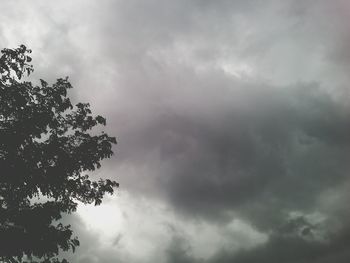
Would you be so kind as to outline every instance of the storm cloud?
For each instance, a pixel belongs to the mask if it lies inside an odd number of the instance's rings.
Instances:
[[[71,93],[74,101],[88,101],[95,112],[107,117],[107,131],[117,137],[118,142],[113,159],[103,162],[103,167],[93,176],[115,178],[121,186],[118,194],[105,200],[101,207],[80,207],[77,214],[64,219],[72,224],[82,244],[75,254],[67,256],[75,262],[124,262],[199,263],[230,262],[245,263],[262,262],[321,263],[349,261],[350,227],[348,220],[350,213],[347,203],[349,196],[350,136],[349,73],[350,63],[349,50],[350,30],[348,21],[350,5],[346,0],[264,1],[149,0],[61,1],[58,5],[45,1],[18,1],[1,1],[0,40],[1,47],[15,47],[22,43],[33,49],[34,79],[41,78],[51,81],[68,74],[74,87]]]

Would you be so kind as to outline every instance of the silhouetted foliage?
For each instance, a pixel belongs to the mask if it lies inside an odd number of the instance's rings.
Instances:
[[[88,104],[80,103],[73,107],[67,95],[67,90],[72,87],[67,78],[59,79],[51,86],[42,79],[40,85],[34,85],[28,81],[22,81],[23,75],[29,75],[33,70],[30,55],[31,51],[23,45],[15,49],[2,49],[0,60],[0,217],[0,262],[68,262],[57,258],[59,251],[75,250],[79,243],[78,239],[74,237],[69,225],[65,226],[58,222],[62,213],[70,213],[76,210],[77,202],[100,204],[105,193],[113,193],[113,188],[119,185],[114,181],[108,180],[90,181],[88,176],[83,173],[100,167],[100,161],[113,155],[112,146],[116,141],[114,137],[110,137],[104,132],[96,132],[90,131],[93,127],[106,124],[106,120],[102,116],[93,117]],[[35,201],[39,197],[41,202]]]

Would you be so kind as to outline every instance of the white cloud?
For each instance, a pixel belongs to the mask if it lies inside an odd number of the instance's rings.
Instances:
[[[222,225],[195,219],[188,219],[176,214],[174,210],[165,203],[159,200],[154,200],[132,197],[129,193],[122,191],[119,195],[109,198],[99,207],[80,205],[77,212],[86,228],[85,230],[94,236],[94,242],[88,245],[94,247],[90,253],[98,255],[107,250],[113,255],[124,260],[128,259],[134,262],[151,262],[156,259],[159,262],[166,262],[167,257],[166,252],[169,247],[171,247],[174,238],[181,238],[188,245],[187,253],[193,257],[199,259],[208,259],[223,249],[228,249],[231,251],[237,251],[242,248],[247,249],[258,245],[268,241],[268,235],[261,233],[240,219],[234,219],[230,222]]]

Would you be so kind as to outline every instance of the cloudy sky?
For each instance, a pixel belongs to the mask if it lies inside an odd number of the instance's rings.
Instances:
[[[90,102],[93,112],[106,116],[108,133],[117,137],[118,143],[114,155],[93,177],[113,178],[121,184],[115,196],[106,198],[100,207],[81,206],[76,214],[64,219],[72,224],[82,244],[74,255],[66,255],[74,262],[83,263],[226,263],[344,263],[350,262],[350,209],[348,202],[350,195],[350,94],[348,84],[350,80],[350,1],[344,0],[137,0],[13,1],[0,0],[0,48],[9,48],[24,44],[33,50],[34,78],[42,78],[52,83],[56,78],[69,76],[74,88],[69,95],[76,101]]]

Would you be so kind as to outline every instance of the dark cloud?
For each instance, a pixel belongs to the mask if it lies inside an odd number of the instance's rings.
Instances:
[[[180,237],[179,237],[174,236],[166,252],[167,258],[168,258],[167,263],[185,263],[200,262],[189,255],[189,246],[187,242],[187,241]]]
[[[349,128],[348,111],[326,96],[320,96],[318,92],[309,92],[308,89],[318,89],[306,86],[296,91],[276,91],[272,94],[262,92],[255,98],[248,98],[256,101],[246,102],[250,105],[247,109],[235,108],[224,116],[218,115],[215,121],[210,120],[200,121],[200,118],[185,116],[166,116],[160,120],[157,126],[152,126],[153,136],[147,136],[146,149],[159,148],[161,162],[167,164],[163,174],[159,176],[159,188],[163,189],[176,207],[186,208],[191,214],[202,211],[217,218],[218,214],[213,212],[225,211],[246,205],[251,206],[257,200],[270,208],[273,202],[286,209],[298,209],[312,207],[318,194],[323,190],[342,181],[347,175],[347,155],[349,151],[349,138],[346,132]],[[203,115],[211,111],[210,106],[203,104]],[[142,142],[137,140],[137,146],[142,148]],[[240,99],[245,100],[241,94]]]
[[[285,262],[298,263],[311,262],[309,263],[318,262],[324,263],[337,262],[348,262],[350,255],[347,245],[350,241],[349,230],[344,228],[343,231],[326,242],[311,242],[298,237],[290,237],[272,236],[269,242],[252,250],[242,251],[233,255],[228,251],[223,251],[211,259],[209,262],[236,262],[241,263],[260,262],[264,263],[271,262]]]
[[[75,100],[91,102],[94,111],[107,117],[107,131],[119,138],[115,158],[108,160],[95,177],[115,177],[121,184],[121,188],[134,198],[119,196],[120,200],[128,200],[129,205],[114,204],[111,214],[116,214],[121,209],[126,214],[118,219],[124,223],[124,230],[113,232],[111,224],[104,226],[112,231],[98,231],[78,217],[70,219],[83,244],[72,259],[77,262],[230,262],[348,262],[350,257],[345,247],[349,242],[347,198],[349,186],[350,120],[348,81],[350,31],[347,23],[350,6],[346,1],[252,1],[184,1],[73,1],[53,5],[47,2],[18,0],[10,3],[3,1],[0,22],[0,45],[10,47],[23,43],[32,48],[36,71],[33,78],[44,78],[51,82],[68,74],[75,88],[71,94]],[[239,220],[242,233],[227,234],[234,220]],[[201,243],[196,239],[210,236],[213,242]],[[247,238],[246,246],[234,245]],[[258,235],[269,236],[255,243]],[[211,247],[215,247],[205,256],[199,256]],[[172,231],[167,231],[164,225],[171,226]]]

